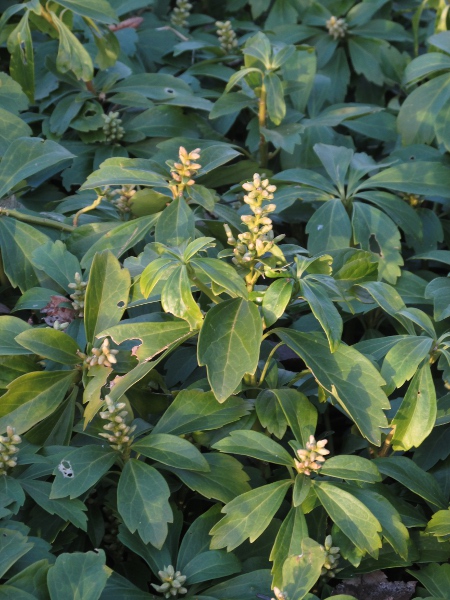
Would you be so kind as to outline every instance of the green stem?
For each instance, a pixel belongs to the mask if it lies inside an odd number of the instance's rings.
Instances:
[[[269,367],[270,361],[279,347],[283,346],[283,342],[281,342],[274,346],[269,354],[263,369],[258,383],[258,387],[260,387],[264,380],[267,373]]]
[[[220,299],[216,296],[213,293],[210,289],[199,280],[196,276],[190,275],[189,276],[190,280],[193,282],[196,287],[208,297],[216,304],[220,303]]]
[[[73,226],[77,228],[78,222],[78,220],[81,215],[82,214],[90,211],[93,210],[100,204],[103,197],[102,195],[98,195],[97,197],[92,204],[81,209],[76,213],[73,219]]]
[[[63,231],[70,232],[74,231],[74,227],[70,225],[62,223],[49,219],[34,216],[19,212],[20,211],[4,208],[0,208],[0,216],[3,215],[9,217],[13,217],[19,221],[34,225],[49,227]]]
[[[268,144],[260,128],[266,128],[267,111],[266,98],[266,89],[264,85],[262,85],[261,90],[261,94],[259,100],[258,120],[260,131],[259,153],[260,155],[260,166],[265,169],[268,165]]]

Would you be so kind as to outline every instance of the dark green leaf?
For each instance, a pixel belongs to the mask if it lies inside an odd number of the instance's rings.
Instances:
[[[278,337],[303,359],[321,385],[333,395],[342,407],[351,417],[363,435],[373,443],[379,445],[381,441],[380,427],[387,427],[387,420],[383,410],[389,409],[390,405],[381,388],[384,382],[379,373],[368,359],[351,347],[341,344],[333,355],[329,349],[325,336],[312,335],[285,329],[277,329]]]
[[[170,466],[188,470],[206,472],[211,470],[206,460],[196,447],[188,441],[177,436],[163,433],[153,433],[140,439],[132,445],[132,449],[138,453],[151,459]]]
[[[37,355],[51,360],[57,363],[69,365],[74,365],[80,363],[80,357],[77,355],[78,345],[67,333],[50,328],[35,328],[24,331],[16,337],[16,341],[22,346]]]
[[[118,261],[111,252],[103,252],[95,256],[90,273],[85,298],[85,329],[88,342],[94,343],[96,335],[119,322],[127,306],[129,290],[131,281],[129,272],[121,267]]]
[[[170,491],[165,480],[156,469],[138,460],[130,459],[126,463],[119,480],[117,495],[117,504],[119,512],[129,530],[133,533],[137,530],[144,543],[150,543],[157,548],[161,548],[167,536],[168,530],[167,523],[173,520],[172,511],[168,502]]]
[[[262,334],[262,324],[257,307],[253,303],[239,298],[222,302],[215,306],[208,312],[199,335],[198,352],[198,360],[200,365],[206,365],[211,388],[219,402],[226,400],[235,390],[246,373],[254,373],[258,364],[260,346]]]
[[[222,511],[227,515],[211,529],[212,536],[211,549],[218,549],[226,547],[229,552],[244,542],[247,538],[252,542],[258,538],[268,526],[279,507],[292,481],[288,480],[275,482],[250,491],[236,498],[227,504]]]
[[[55,563],[50,569],[48,573],[48,584],[51,600],[59,600],[63,598],[83,598],[83,600],[98,600],[105,586],[111,571],[106,565],[106,558],[103,550],[97,550],[84,553],[76,552],[71,554],[63,553],[58,556]]]

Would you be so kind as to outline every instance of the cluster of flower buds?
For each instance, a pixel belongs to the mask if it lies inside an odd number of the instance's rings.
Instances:
[[[167,566],[169,567],[164,567],[164,570],[157,572],[162,582],[162,585],[152,584],[152,587],[157,591],[163,593],[165,598],[169,598],[177,596],[180,594],[187,594],[187,589],[183,585],[186,580],[186,576],[183,576],[180,571],[176,571],[172,565]]]
[[[275,586],[273,590],[275,596],[276,597],[271,600],[288,600],[287,594],[279,589],[279,588]]]
[[[43,319],[45,323],[51,327],[53,327],[57,321],[58,325],[54,328],[61,329],[64,323],[70,324],[76,316],[76,313],[74,309],[70,307],[70,302],[65,296],[54,295],[50,297],[50,302],[39,311],[45,315],[46,315]],[[65,303],[68,306],[64,306]]]
[[[104,191],[106,200],[115,206],[119,213],[123,214],[131,212],[131,206],[133,198],[137,191],[135,184],[130,184],[128,185],[124,185],[117,189],[111,190],[108,186]]]
[[[326,22],[326,26],[328,30],[329,35],[333,37],[334,40],[345,37],[347,33],[348,26],[344,18],[339,18],[332,16]]]
[[[320,547],[325,551],[326,556],[324,564],[321,572],[321,576],[324,577],[331,578],[335,577],[336,573],[342,570],[337,568],[339,563],[340,555],[340,548],[333,546],[332,536],[328,535],[325,539],[325,545]]]
[[[330,453],[330,451],[324,447],[327,443],[327,439],[316,441],[315,437],[311,435],[308,442],[306,444],[306,449],[298,449],[296,452],[299,460],[294,459],[296,470],[297,468],[298,473],[302,473],[308,476],[313,472],[318,473],[326,459],[324,457]]]
[[[6,431],[6,435],[0,437],[0,475],[6,475],[9,469],[11,469],[15,467],[17,463],[17,459],[15,456],[18,452],[17,444],[21,444],[21,437],[15,433],[15,429],[11,426],[7,426]]]
[[[109,112],[107,115],[103,114],[102,116],[104,120],[103,131],[107,142],[113,145],[119,145],[120,140],[124,137],[125,131],[122,125],[122,121],[119,117],[119,112]]]
[[[100,417],[109,422],[102,428],[107,432],[98,434],[106,439],[110,444],[112,449],[117,450],[122,452],[129,447],[132,441],[132,434],[136,427],[127,424],[126,419],[128,415],[128,411],[124,410],[127,405],[123,402],[114,402],[109,396],[105,396],[106,410],[99,413]]]
[[[116,355],[118,354],[118,350],[114,350],[110,349],[109,340],[108,338],[105,338],[100,348],[92,348],[91,353],[89,356],[79,351],[78,352],[78,356],[83,359],[85,365],[87,365],[88,369],[96,365],[102,365],[108,367],[112,367],[113,364],[117,363]]]
[[[193,6],[188,0],[176,0],[176,5],[172,11],[170,18],[172,25],[180,27],[186,27],[188,24],[188,19],[190,15],[191,10]]]
[[[194,178],[201,167],[201,165],[196,162],[200,157],[200,149],[198,148],[190,152],[188,152],[182,145],[179,149],[179,162],[169,161],[166,162],[171,171],[172,180],[169,183],[172,193],[174,198],[181,197],[186,187],[196,184]]]
[[[274,198],[273,194],[276,190],[276,186],[270,184],[268,179],[262,180],[260,174],[254,174],[252,182],[244,183],[242,187],[248,192],[244,197],[244,202],[249,205],[254,215],[245,215],[241,217],[241,221],[246,225],[249,231],[238,235],[238,240],[235,239],[228,224],[224,226],[227,236],[229,245],[235,246],[233,262],[238,265],[244,266],[267,253],[274,246],[276,242],[281,240],[285,236],[279,236],[274,239],[272,221],[268,216],[276,209],[276,204],[269,203],[262,207],[263,202],[268,202]]]
[[[78,317],[83,317],[84,313],[85,294],[87,285],[87,282],[83,281],[81,274],[78,272],[76,272],[74,277],[76,282],[69,283],[67,286],[75,291],[69,296],[72,300],[72,305],[77,314]]]
[[[217,28],[217,35],[221,45],[221,48],[228,54],[234,52],[238,46],[238,42],[236,34],[233,29],[230,21],[217,21],[215,24]]]
[[[52,328],[59,331],[64,331],[68,327],[70,323],[66,322],[60,323],[57,319],[53,324]]]

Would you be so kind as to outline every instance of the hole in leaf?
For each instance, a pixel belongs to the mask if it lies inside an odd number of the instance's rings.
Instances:
[[[369,240],[369,247],[372,252],[379,255],[381,258],[382,254],[382,251],[380,246],[374,234],[371,234]]]
[[[124,301],[120,301],[117,303],[117,307],[119,308],[123,308],[125,305]]]
[[[164,91],[169,94],[174,94],[175,92],[175,90],[171,88],[165,88],[165,90]]]

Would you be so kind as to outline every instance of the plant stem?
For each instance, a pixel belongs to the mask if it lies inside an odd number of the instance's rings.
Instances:
[[[220,301],[217,296],[215,296],[211,290],[205,285],[195,276],[193,275],[189,275],[190,280],[192,281],[197,288],[207,296],[217,305]]]
[[[16,210],[8,209],[4,208],[0,208],[0,216],[3,215],[9,217],[13,217],[19,221],[34,225],[44,226],[68,232],[72,232],[75,228],[70,225],[49,219],[34,216],[26,214]]]
[[[258,120],[260,132],[259,155],[260,153],[260,166],[265,169],[268,165],[268,144],[260,128],[266,128],[267,109],[266,102],[266,89],[263,83],[261,90],[261,94],[259,100]]]
[[[395,433],[396,428],[395,424],[389,433],[386,437],[382,447],[379,453],[378,452],[378,457],[386,457],[388,453],[391,446],[393,437]]]
[[[267,373],[269,367],[270,361],[279,347],[283,346],[283,342],[280,342],[272,348],[271,352],[269,354],[263,369],[258,383],[258,387],[261,386],[261,385],[264,380]]]
[[[92,204],[81,209],[76,213],[73,219],[73,226],[77,228],[78,222],[78,220],[81,215],[82,214],[90,211],[95,209],[100,203],[103,197],[102,195],[98,195],[97,197]]]

